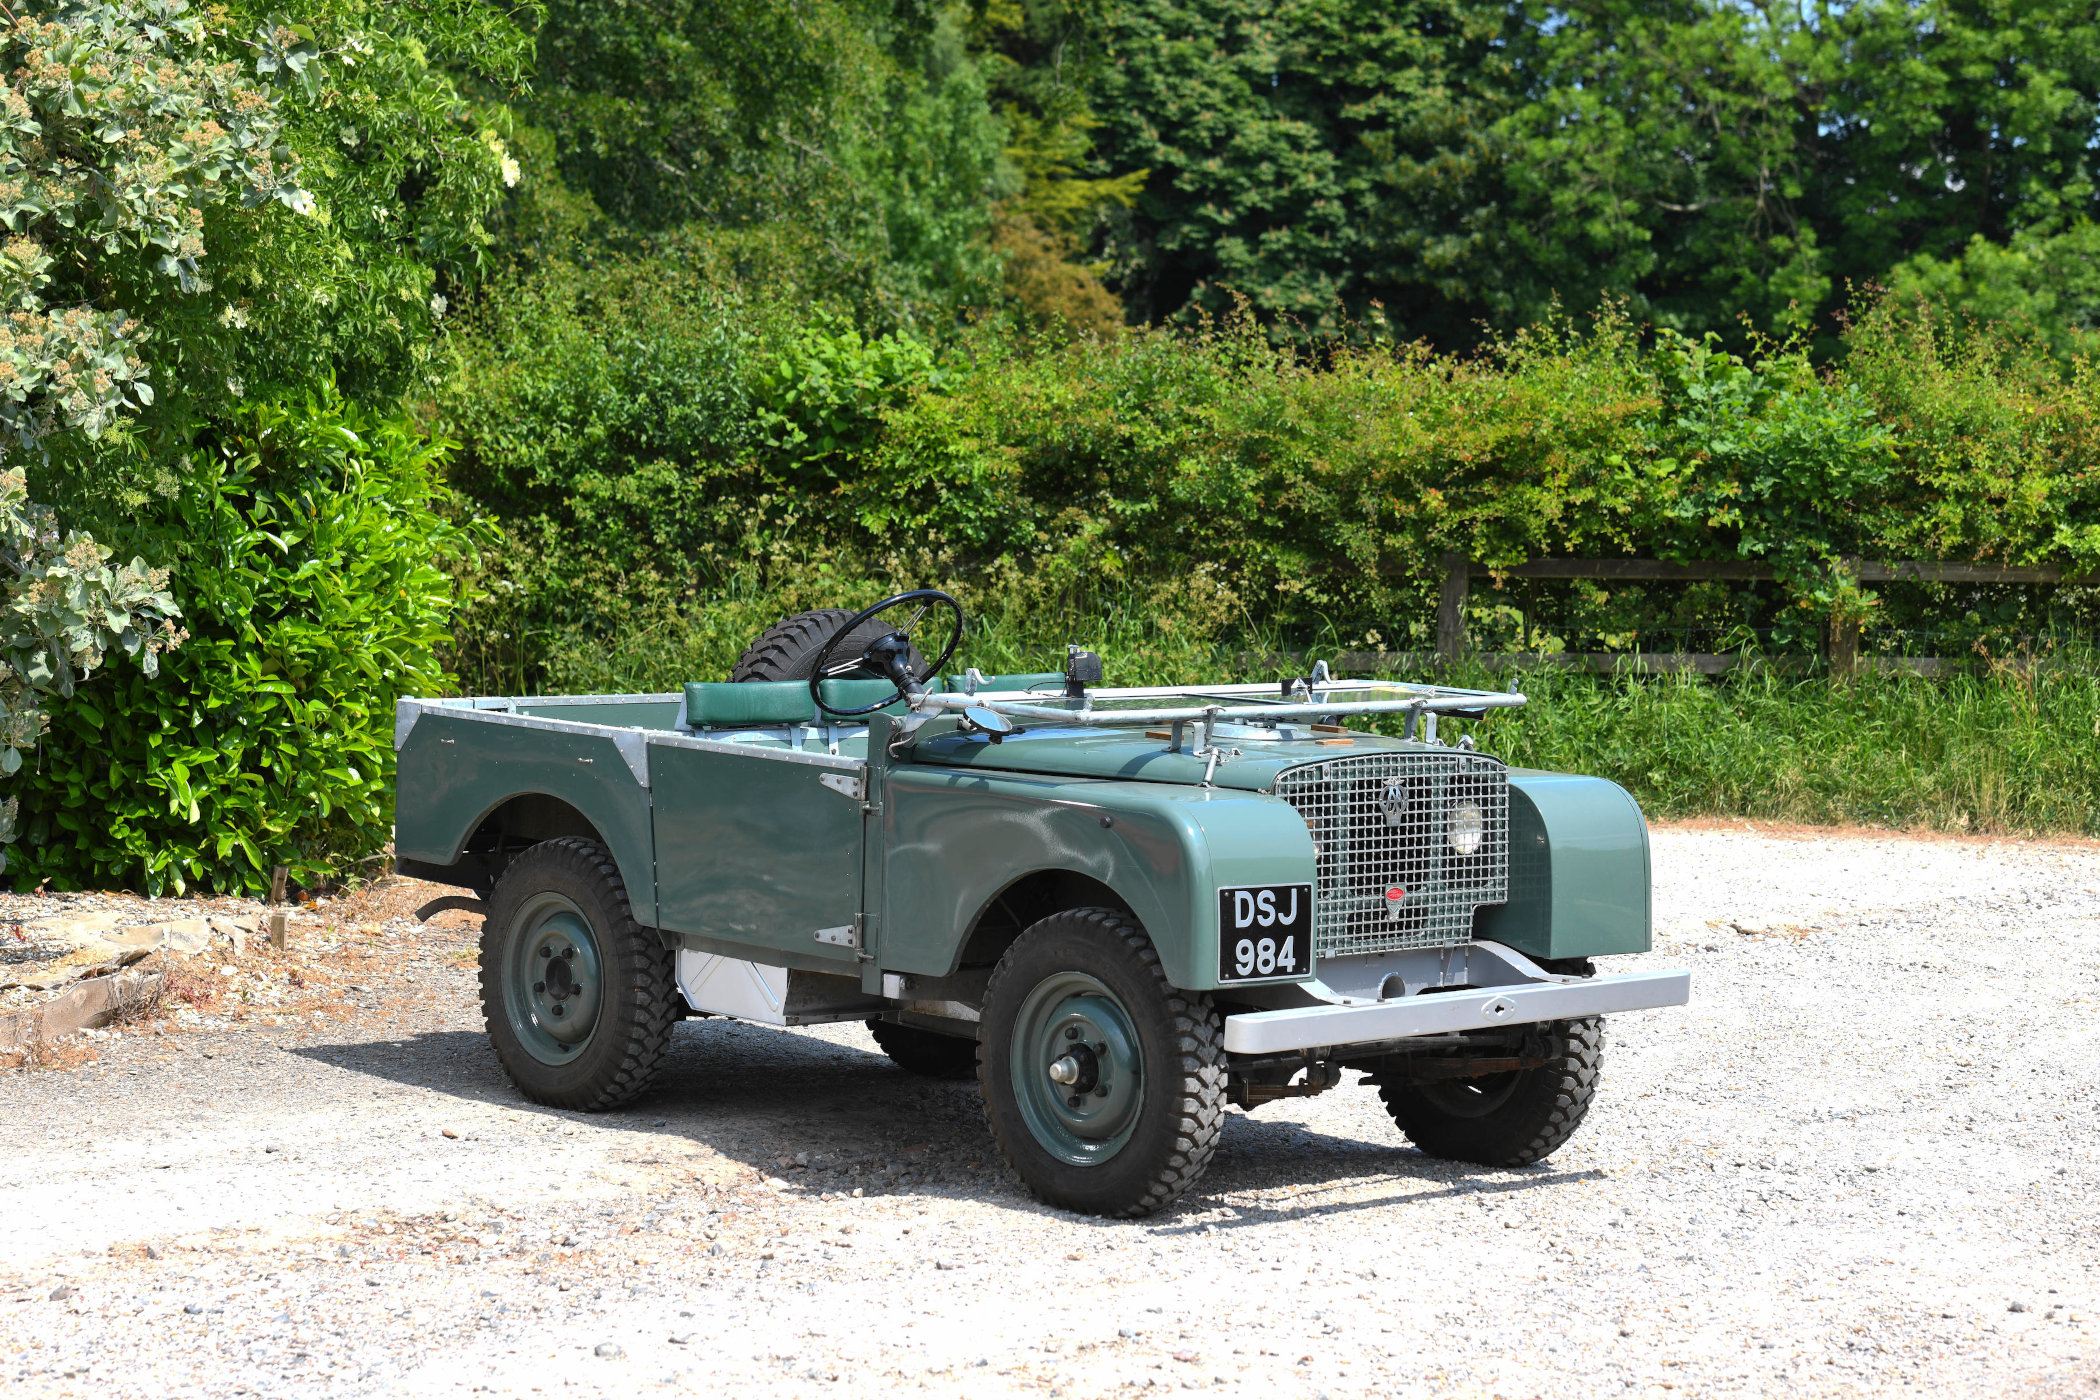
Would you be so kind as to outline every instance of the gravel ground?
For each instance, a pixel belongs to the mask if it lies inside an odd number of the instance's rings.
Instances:
[[[469,915],[420,926],[395,907],[308,918],[300,968],[236,970],[255,995],[129,1028],[0,1079],[0,1379],[17,1395],[624,1395],[676,1388],[744,1395],[1123,1395],[1160,1387],[1282,1396],[2100,1395],[2100,848],[1719,830],[1657,832],[1657,952],[1621,963],[1694,969],[1694,1006],[1615,1019],[1598,1108],[1559,1156],[1530,1170],[1487,1172],[1413,1153],[1361,1085],[1230,1115],[1221,1153],[1198,1191],[1166,1217],[1111,1224],[1040,1208],[1004,1172],[981,1126],[975,1088],[915,1080],[887,1064],[858,1026],[787,1033],[710,1021],[683,1025],[660,1089],[630,1112],[592,1118],[532,1108],[510,1091],[476,1026]]]

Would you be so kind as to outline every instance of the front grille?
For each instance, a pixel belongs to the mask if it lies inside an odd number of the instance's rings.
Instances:
[[[1317,854],[1315,941],[1319,957],[1468,943],[1476,906],[1506,902],[1508,885],[1507,768],[1495,758],[1463,751],[1432,748],[1343,757],[1284,771],[1272,787],[1308,822]],[[1451,846],[1454,815],[1472,807],[1479,811],[1481,830],[1477,849],[1465,856]]]

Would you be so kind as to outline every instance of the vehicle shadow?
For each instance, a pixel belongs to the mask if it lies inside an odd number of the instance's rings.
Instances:
[[[484,1034],[468,1031],[431,1032],[397,1040],[311,1044],[289,1052],[330,1068],[548,1120],[661,1136],[665,1146],[694,1145],[768,1176],[781,1176],[810,1191],[951,1195],[1038,1208],[1000,1158],[983,1122],[980,1093],[974,1081],[934,1080],[904,1072],[871,1047],[857,1028],[802,1032],[712,1019],[680,1023],[654,1087],[633,1104],[603,1115],[550,1108],[527,1101],[508,1080]],[[1537,1166],[1514,1173],[1427,1158],[1386,1128],[1378,1141],[1347,1137],[1236,1111],[1229,1111],[1219,1149],[1205,1178],[1177,1209],[1148,1223],[1162,1229],[1230,1228],[1277,1219],[1403,1206],[1456,1194],[1521,1192],[1596,1175]],[[1193,1212],[1211,1218],[1175,1224]],[[1345,1085],[1337,1094],[1365,1092]]]

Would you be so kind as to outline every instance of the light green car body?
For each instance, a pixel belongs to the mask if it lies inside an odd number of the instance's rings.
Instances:
[[[1175,986],[1197,992],[1219,988],[1219,890],[1314,882],[1317,857],[1306,819],[1271,787],[1284,769],[1347,754],[1424,748],[1422,744],[1363,733],[1267,746],[1214,768],[1135,729],[1037,729],[996,744],[937,719],[893,757],[891,718],[877,714],[868,728],[691,728],[681,695],[403,701],[397,721],[396,859],[404,872],[486,892],[509,858],[539,840],[579,834],[602,840],[619,866],[636,919],[677,948],[782,968],[855,976],[871,995],[890,977],[949,978],[993,962],[1025,912],[1078,904],[1116,904],[1142,923]],[[1508,775],[1509,898],[1476,911],[1474,933],[1544,964],[1648,950],[1652,938],[1647,824],[1627,792],[1599,778],[1513,770]],[[1234,997],[1258,997],[1264,979],[1233,981]],[[1270,983],[1317,979],[1317,964]]]

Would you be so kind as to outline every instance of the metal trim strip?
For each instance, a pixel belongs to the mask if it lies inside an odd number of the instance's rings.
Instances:
[[[771,750],[753,745],[711,740],[659,730],[591,724],[586,722],[519,715],[503,711],[468,707],[476,702],[452,700],[403,700],[397,701],[395,744],[397,752],[404,746],[418,716],[425,711],[445,713],[465,720],[605,738],[613,741],[641,787],[650,787],[647,749],[653,746],[690,748],[791,762],[826,769],[856,772],[866,767],[865,759],[795,750]]]

